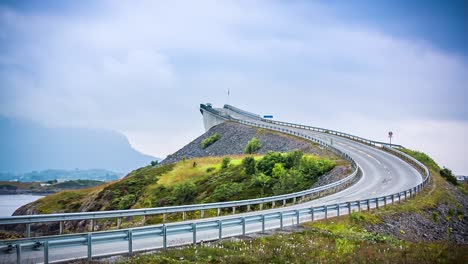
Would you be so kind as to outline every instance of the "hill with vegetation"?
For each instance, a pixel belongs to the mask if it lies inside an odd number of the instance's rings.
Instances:
[[[205,133],[188,144],[162,161],[162,165],[188,159],[199,157],[233,155],[237,155],[255,152],[255,153],[264,154],[270,151],[285,152],[296,150],[324,157],[329,157],[334,156],[330,152],[320,147],[316,144],[310,141],[294,136],[266,129],[252,127],[234,122],[225,122],[213,127]],[[250,151],[245,147],[253,138],[257,139],[260,145],[255,146],[255,151]],[[256,143],[254,141],[251,146]]]
[[[403,150],[429,167],[432,177],[429,184],[417,197],[392,205],[388,205],[377,210],[358,212],[339,217],[302,224],[300,227],[286,228],[282,232],[274,231],[264,234],[253,234],[200,245],[169,249],[152,254],[143,254],[128,258],[113,259],[113,263],[312,263],[468,263],[468,224],[467,220],[468,208],[468,190],[465,185],[455,184],[446,176],[447,171],[439,166],[427,155],[419,151]]]
[[[188,158],[184,156],[177,162],[164,162],[143,167],[133,171],[122,179],[92,188],[73,191],[66,191],[44,197],[17,210],[14,215],[111,210],[157,207],[197,203],[218,202],[262,197],[299,191],[340,179],[351,172],[350,164],[332,153],[300,138],[286,136],[269,130],[254,130],[251,138],[241,147],[234,147],[236,154],[238,149],[242,149],[241,154],[230,155],[234,150],[229,146],[231,138],[219,130],[214,132],[210,130],[197,141],[191,143],[189,148],[197,147],[209,152],[216,151],[217,156],[209,155],[204,157]],[[231,124],[220,124],[222,130],[227,131],[246,128]],[[281,148],[290,152],[271,151],[260,153],[266,149],[274,149],[274,142],[282,140],[282,144],[276,144]],[[146,217],[146,223],[162,223],[162,216]],[[68,223],[68,229],[77,229],[84,228],[85,223]],[[213,136],[217,139],[203,146],[202,141]],[[103,219],[99,225],[103,228],[113,223]],[[308,151],[289,149],[299,146]],[[192,212],[187,217],[196,217],[197,212]],[[215,149],[223,145],[224,153]],[[168,215],[168,219],[181,217]],[[205,215],[209,216],[211,212],[207,211]]]
[[[93,187],[106,183],[102,181],[90,180],[74,180],[59,182],[56,180],[50,180],[52,181],[40,182],[20,182],[0,181],[0,194],[48,194],[57,192],[65,190],[70,190],[81,189],[86,188]]]

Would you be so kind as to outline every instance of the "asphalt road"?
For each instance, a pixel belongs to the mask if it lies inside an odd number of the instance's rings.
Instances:
[[[390,154],[373,147],[350,140],[327,134],[306,130],[286,127],[290,130],[295,130],[301,133],[310,135],[328,142],[332,139],[335,147],[350,155],[362,169],[363,174],[360,180],[350,187],[337,193],[311,201],[286,207],[279,207],[262,211],[266,213],[282,211],[336,203],[359,200],[396,193],[410,188],[422,182],[422,176],[409,164]],[[49,261],[57,261],[72,260],[85,257],[87,253],[86,245],[81,246],[72,246],[56,248],[51,247]],[[128,252],[128,241],[117,241],[119,242],[93,244],[93,256],[113,253]],[[155,236],[133,240],[133,251],[162,248],[162,237]],[[35,251],[23,250],[22,255],[23,263],[37,263],[43,261],[43,251]],[[188,244],[192,242],[192,233],[169,236],[167,242],[169,246]],[[198,241],[206,241],[218,239],[218,230],[197,232]],[[242,234],[241,227],[223,228],[223,238]],[[16,263],[16,253],[10,254],[0,254],[0,263]],[[228,110],[222,110],[236,118],[258,123],[262,121],[249,118]],[[252,233],[261,231],[261,223],[246,225],[246,233]],[[256,211],[247,213],[237,214],[233,216],[226,216],[216,217],[210,219],[227,219],[240,216],[255,215],[260,212]],[[279,228],[279,219],[265,223],[266,230]],[[284,226],[296,225],[294,217],[284,219]],[[310,221],[310,216],[303,216],[300,221]],[[316,214],[315,219],[323,218],[324,214]],[[331,210],[328,216],[332,216],[337,213]],[[195,220],[185,221],[190,224]]]

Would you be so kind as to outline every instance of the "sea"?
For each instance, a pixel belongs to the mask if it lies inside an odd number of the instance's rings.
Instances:
[[[0,195],[0,217],[9,216],[13,214],[15,210],[24,205],[33,202],[45,196],[37,195],[19,194],[17,195]]]

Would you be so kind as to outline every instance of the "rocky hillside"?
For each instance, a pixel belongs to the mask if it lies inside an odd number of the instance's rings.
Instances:
[[[247,143],[254,137],[258,138],[262,146],[257,153],[261,154],[271,151],[285,152],[295,150],[300,150],[305,153],[314,154],[320,156],[334,156],[331,152],[323,149],[316,144],[306,140],[293,136],[265,129],[256,128],[233,122],[225,122],[212,128],[204,134],[194,140],[178,151],[164,159],[160,164],[167,164],[176,162],[184,159],[189,159],[197,157],[235,155],[243,154]],[[203,149],[202,145],[202,141],[216,133],[220,135],[219,139],[211,145]]]

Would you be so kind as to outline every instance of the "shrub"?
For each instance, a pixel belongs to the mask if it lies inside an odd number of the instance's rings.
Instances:
[[[136,201],[136,196],[132,194],[128,194],[130,195],[123,196],[120,200],[118,204],[118,209],[120,210],[129,209]]]
[[[242,164],[246,174],[249,175],[254,175],[256,172],[256,167],[255,165],[256,163],[254,158],[249,156],[250,157],[246,157],[242,160]]]
[[[216,188],[210,198],[214,201],[220,202],[227,201],[234,199],[238,194],[242,193],[243,189],[244,189],[242,184],[238,183],[225,183],[227,184],[222,184],[216,187]]]
[[[298,150],[294,150],[294,151],[287,153],[284,158],[284,166],[286,169],[290,169],[293,168],[298,169],[300,165],[301,159],[303,155],[303,152]]]
[[[272,174],[272,170],[275,165],[275,164],[284,162],[284,158],[281,153],[277,152],[270,151],[259,161],[257,165],[257,169],[261,172],[269,176],[273,175]]]
[[[155,160],[156,161],[151,161],[151,166],[153,166],[153,167],[159,164],[159,161]]]
[[[451,170],[445,167],[441,170],[440,171],[440,175],[444,178],[449,182],[453,184],[453,185],[457,185],[459,184],[456,178],[453,174]]]
[[[262,145],[258,139],[254,137],[247,143],[247,144],[244,150],[244,153],[249,154],[253,154],[257,152],[262,146]]]
[[[215,167],[208,167],[206,170],[207,173],[211,173],[211,172],[215,171]]]
[[[185,182],[175,186],[172,192],[177,204],[188,204],[192,202],[193,202],[196,197],[197,193],[197,189],[195,184],[191,182]]]
[[[268,187],[271,180],[272,179],[268,176],[262,173],[260,173],[260,174],[252,178],[252,184],[255,186],[260,186],[261,188],[261,196],[265,195],[264,194],[265,187]]]
[[[231,161],[231,158],[227,157],[225,157],[222,161],[222,163],[221,168],[224,169],[228,168]]]
[[[204,139],[201,143],[202,150],[208,147],[220,139],[221,135],[217,133],[214,134]]]

